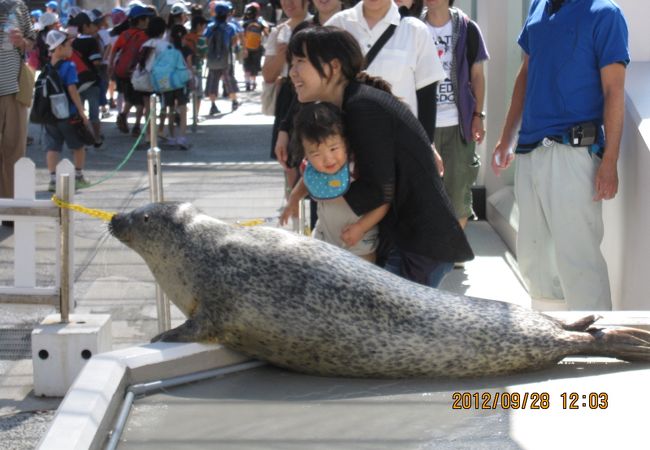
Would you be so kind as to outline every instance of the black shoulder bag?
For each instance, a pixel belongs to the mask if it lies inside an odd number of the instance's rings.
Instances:
[[[372,62],[383,47],[393,34],[398,25],[391,24],[384,32],[371,48],[366,55],[365,61],[364,70],[369,67]]]

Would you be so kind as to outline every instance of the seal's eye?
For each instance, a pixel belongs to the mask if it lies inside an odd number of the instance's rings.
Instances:
[[[145,223],[149,221],[149,216],[150,215],[146,214],[143,216],[143,220]]]

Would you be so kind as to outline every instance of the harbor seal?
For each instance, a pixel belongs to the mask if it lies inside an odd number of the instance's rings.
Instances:
[[[594,355],[614,357],[629,361],[650,361],[650,332],[634,329],[593,327],[596,317],[590,315],[570,325],[520,306],[499,301],[476,299],[419,285],[393,275],[343,250],[318,240],[300,236],[281,229],[232,225],[203,214],[189,203],[156,203],[114,216],[108,226],[112,234],[143,257],[163,290],[188,318],[185,323],[154,338],[163,341],[216,341],[231,349],[294,371],[325,376],[392,378],[419,377],[469,377],[498,375],[544,368],[570,355]]]

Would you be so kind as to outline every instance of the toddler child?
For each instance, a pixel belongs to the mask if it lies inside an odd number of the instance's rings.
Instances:
[[[298,147],[305,156],[303,175],[289,197],[288,204],[281,216],[280,223],[285,224],[290,216],[297,215],[298,203],[307,193],[317,201],[318,220],[312,235],[316,238],[343,248],[371,262],[375,261],[375,253],[378,243],[378,224],[388,211],[389,205],[385,204],[361,216],[354,213],[343,196],[353,181],[353,165],[350,161],[344,130],[342,112],[337,106],[329,103],[316,103],[302,106],[295,118],[293,136]]]

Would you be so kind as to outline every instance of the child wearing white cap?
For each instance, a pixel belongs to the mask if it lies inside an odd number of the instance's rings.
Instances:
[[[40,69],[49,61],[49,50],[45,40],[47,35],[50,30],[59,28],[59,19],[57,14],[47,12],[40,15],[38,22],[38,32],[34,47],[28,54],[27,62],[35,71]]]
[[[64,143],[72,151],[75,168],[75,188],[79,189],[90,186],[82,173],[85,163],[85,146],[78,136],[69,119],[62,119],[53,124],[45,124],[45,139],[44,148],[46,152],[46,161],[50,176],[49,191],[55,191],[56,166],[60,158]],[[81,118],[86,126],[90,125],[88,119],[84,112],[80,96],[77,89],[78,79],[75,64],[69,60],[73,52],[72,43],[73,39],[67,34],[58,30],[50,30],[46,37],[46,43],[51,53],[50,65],[57,71],[63,87],[68,95],[70,118],[77,116]]]

